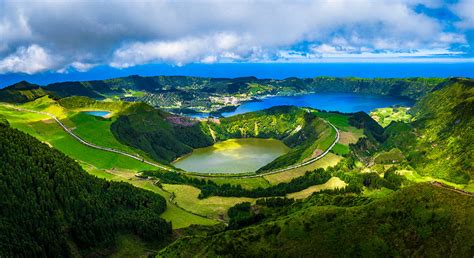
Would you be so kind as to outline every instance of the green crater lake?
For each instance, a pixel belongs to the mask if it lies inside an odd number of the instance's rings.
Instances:
[[[273,139],[243,138],[245,139],[232,139],[216,143],[212,146],[203,148],[196,149],[190,154],[182,157],[173,163],[174,166],[190,172],[209,173],[237,173],[252,172],[271,162],[276,158],[288,152],[290,148],[280,141]]]

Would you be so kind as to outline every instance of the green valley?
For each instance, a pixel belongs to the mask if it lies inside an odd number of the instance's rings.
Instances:
[[[356,256],[444,256],[469,257],[474,249],[473,222],[469,215],[473,210],[472,118],[474,87],[473,79],[368,79],[319,77],[311,79],[262,80],[253,78],[221,79],[186,77],[129,77],[101,81],[53,84],[42,88],[24,82],[0,91],[0,123],[3,172],[8,181],[1,181],[8,197],[1,209],[9,212],[0,225],[3,229],[14,228],[14,232],[28,232],[26,236],[6,235],[0,253],[7,256],[19,252],[17,241],[33,246],[32,251],[23,250],[25,255],[88,255],[100,253],[117,256],[150,254],[167,257],[198,256]],[[364,112],[346,113],[283,105],[226,117],[221,116],[200,118],[180,115],[180,110],[127,100],[158,94],[158,84],[160,91],[174,92],[176,98],[194,93],[206,99],[204,106],[216,102],[208,93],[246,97],[284,89],[300,92],[313,91],[339,91],[402,96],[417,100],[413,107],[387,107],[374,110],[370,115]],[[258,138],[279,141],[286,151],[256,170],[240,173],[192,172],[174,167],[173,161],[203,147],[211,147],[227,141]],[[26,218],[43,218],[50,213],[54,218],[38,231],[25,231],[9,208],[32,209],[40,204],[30,201],[21,205],[13,201],[33,197],[43,199],[45,209],[25,214]],[[78,205],[86,205],[88,215],[80,216]],[[49,247],[56,234],[61,241]],[[102,112],[106,115],[90,115],[91,111]],[[23,190],[18,192],[10,191],[12,186]],[[42,186],[26,190],[27,185]],[[47,234],[42,242],[36,239]],[[76,190],[66,193],[71,186]],[[76,239],[72,232],[79,232]]]
[[[234,0],[230,1],[214,0],[0,0],[0,258],[18,257],[125,258],[247,258],[312,258],[474,258],[474,0]]]

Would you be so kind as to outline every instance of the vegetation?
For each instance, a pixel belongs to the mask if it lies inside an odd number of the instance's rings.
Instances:
[[[207,236],[196,236],[181,239],[161,251],[159,255],[164,256],[282,256],[291,257],[314,256],[327,257],[396,256],[440,256],[471,257],[474,240],[474,222],[469,215],[474,211],[473,198],[426,184],[421,184],[405,188],[385,198],[367,204],[367,199],[363,197],[318,194],[307,201],[297,205],[291,205],[284,209],[263,213],[270,216],[259,223],[236,230],[231,230]],[[245,217],[245,211],[238,217]]]
[[[372,111],[371,110],[370,116],[376,121],[383,127],[387,127],[392,121],[399,122],[409,123],[411,121],[411,117],[413,117],[407,112],[411,109],[410,108],[404,107],[388,107],[384,108],[379,108]]]
[[[0,245],[0,256],[69,256],[72,251],[70,242],[80,250],[85,250],[113,244],[117,232],[127,232],[137,234],[145,239],[166,239],[171,231],[171,225],[158,216],[166,210],[166,202],[163,198],[150,192],[134,188],[128,184],[110,182],[90,176],[75,162],[66,156],[31,137],[2,123],[0,127],[0,167],[2,181],[0,186],[2,194],[1,202]]]
[[[336,154],[339,155],[343,156],[349,154],[350,150],[348,146],[338,143],[332,148],[332,150],[331,151]]]
[[[251,205],[249,202],[246,202],[235,205],[228,210],[228,217],[230,218],[228,228],[231,229],[236,229],[256,223],[264,217],[263,214],[260,214],[255,212],[251,210]]]
[[[283,182],[288,182],[297,177],[302,176],[307,172],[315,170],[319,168],[325,169],[329,167],[332,167],[338,164],[343,158],[332,153],[328,153],[327,155],[320,159],[314,162],[307,165],[301,167],[295,168],[283,172],[272,174],[262,176],[266,180],[271,184],[277,184]]]
[[[0,90],[0,101],[2,102],[19,103],[23,103],[31,101],[46,95],[49,93],[38,85],[29,83],[25,81],[22,81],[7,87]]]
[[[125,114],[119,117],[111,126],[111,130],[117,139],[123,143],[141,150],[146,153],[155,160],[168,163],[182,155],[191,152],[193,148],[208,146],[212,144],[212,138],[208,135],[204,134],[199,124],[189,122],[185,125],[171,123],[168,119],[172,118],[171,114],[153,108],[145,104],[135,105],[125,111]]]
[[[69,82],[54,83],[41,87],[24,82],[8,87],[4,90],[0,90],[0,101],[19,103],[30,101],[42,96],[49,95],[57,99],[73,96],[84,96],[96,99],[112,98],[135,102],[144,102],[150,105],[178,113],[206,112],[218,116],[223,112],[231,110],[238,104],[251,99],[268,95],[289,95],[316,92],[345,92],[405,97],[417,100],[445,81],[445,79],[427,78],[411,78],[389,79],[382,78],[374,79],[319,77],[303,79],[295,78],[289,78],[281,80],[267,79],[258,79],[254,77],[228,78],[209,78],[182,76],[166,76],[144,77],[134,75],[126,77],[95,81]],[[231,97],[238,102],[229,105],[225,102],[227,97]],[[25,84],[33,88],[25,90],[18,90],[14,88],[22,88]]]
[[[190,185],[174,184],[162,184],[162,189],[170,193],[170,198],[171,202],[183,209],[193,214],[218,221],[225,220],[227,211],[230,207],[242,202],[252,202],[253,199],[245,197],[230,197],[212,196],[201,200],[199,197],[201,190]]]
[[[291,193],[286,195],[288,198],[297,199],[304,199],[319,191],[331,190],[335,190],[346,189],[347,184],[343,181],[337,177],[333,177],[323,184],[314,185],[307,188],[298,192]]]
[[[118,140],[125,144],[142,150],[156,160],[163,162],[170,162],[183,155],[190,152],[195,148],[210,146],[216,141],[221,141],[233,138],[255,137],[260,138],[274,138],[282,140],[285,144],[293,148],[289,152],[259,170],[264,171],[287,166],[311,157],[328,148],[335,138],[335,132],[329,125],[315,115],[300,108],[286,106],[276,107],[261,111],[221,119],[217,122],[213,121],[199,122],[184,118],[175,116],[143,104],[144,105],[135,105],[126,110],[111,126],[112,131]]]
[[[474,154],[474,140],[472,132],[474,125],[472,117],[474,106],[474,80],[462,79],[451,79],[435,91],[429,94],[414,106],[410,112],[414,115],[414,121],[410,124],[393,123],[384,130],[384,136],[388,139],[383,143],[386,149],[398,147],[405,155],[409,163],[422,175],[432,176],[456,183],[466,184],[474,177],[472,158]]]
[[[265,188],[260,187],[252,189],[246,189],[239,185],[235,185],[225,184],[219,185],[210,180],[193,178],[175,172],[155,171],[145,171],[141,173],[145,176],[150,176],[159,179],[160,184],[188,184],[199,188],[201,191],[198,198],[206,198],[210,196],[246,197],[256,198],[261,197],[280,196],[284,196],[288,193],[297,192],[302,190],[310,186],[324,183],[331,178],[331,174],[327,171],[323,169],[318,169],[312,172],[308,172],[303,176],[293,179],[287,183],[283,183]]]
[[[167,244],[172,228],[178,241],[159,252],[161,256],[314,256],[334,257],[423,256],[471,257],[474,247],[472,214],[474,205],[471,192],[474,186],[472,176],[472,123],[474,84],[472,79],[371,79],[318,77],[310,79],[261,80],[253,77],[222,79],[186,77],[130,77],[90,82],[69,82],[42,87],[23,82],[0,91],[0,101],[23,103],[19,107],[52,113],[81,137],[96,144],[118,149],[166,164],[194,149],[232,138],[254,137],[279,139],[292,149],[259,171],[272,170],[307,160],[318,155],[333,143],[336,133],[326,121],[336,126],[340,132],[340,140],[328,155],[313,164],[279,173],[253,178],[241,178],[233,176],[206,177],[193,174],[157,170],[139,161],[84,146],[72,138],[46,115],[16,111],[0,105],[0,186],[5,197],[0,199],[0,256],[64,256],[97,254],[96,249],[121,256],[149,255]],[[181,117],[164,111],[192,108],[190,112],[230,109],[229,102],[243,101],[266,94],[286,94],[327,91],[363,93],[404,97],[419,101],[411,108],[393,107],[376,110],[370,116],[363,112],[348,114],[285,106],[226,118],[199,120]],[[146,104],[96,99],[109,98],[119,99],[126,95],[125,100],[142,100],[166,109],[156,109]],[[107,118],[95,117],[80,113],[88,110],[106,110],[112,113]],[[17,128],[58,149],[68,157],[12,128]],[[88,175],[71,158],[76,159],[92,176]]]

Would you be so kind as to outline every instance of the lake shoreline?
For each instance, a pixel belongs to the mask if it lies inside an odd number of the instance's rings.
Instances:
[[[365,112],[369,115],[372,110],[379,108],[399,106],[406,107],[411,107],[416,102],[410,98],[386,95],[381,95],[361,93],[347,92],[300,92],[292,94],[283,94],[269,95],[255,96],[250,100],[241,101],[238,105],[227,106],[213,112],[208,113],[204,113],[196,111],[192,114],[182,113],[182,115],[197,119],[203,119],[224,117],[228,117],[240,114],[262,110],[270,108],[274,106],[282,106],[289,105],[301,107],[308,107],[323,111],[330,112],[353,113],[361,111]],[[247,110],[243,112],[239,112],[239,110],[245,107],[268,101],[277,98],[305,98],[305,96],[318,96],[320,97],[331,96],[335,95],[339,95],[343,97],[356,97],[360,99],[377,99],[381,101],[385,100],[391,103],[387,105],[374,105],[369,109],[355,110],[357,109],[349,110],[340,109],[340,105],[336,105],[332,108],[324,108],[328,105],[311,105],[311,102],[306,105],[301,105],[298,102],[280,103],[276,105],[264,105],[260,108]],[[322,101],[317,103],[319,104],[324,103],[329,103],[329,101]],[[224,112],[221,111],[229,108],[232,111]],[[350,104],[358,103],[352,100]],[[332,102],[337,102],[337,99],[333,99]],[[342,106],[347,105],[347,103],[342,103]]]
[[[279,140],[271,138],[235,138],[217,142],[210,146],[201,148],[193,149],[193,151],[178,158],[171,163],[176,168],[198,174],[218,173],[219,174],[249,173],[254,172],[272,161],[276,158],[288,152],[291,148],[287,146]],[[242,164],[246,165],[241,169]],[[239,171],[235,170],[238,166]]]

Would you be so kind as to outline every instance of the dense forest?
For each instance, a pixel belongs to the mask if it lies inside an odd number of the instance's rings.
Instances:
[[[73,160],[56,150],[28,135],[15,129],[10,128],[6,120],[0,118],[0,193],[0,257],[22,256],[27,257],[67,257],[78,251],[84,254],[96,248],[113,246],[116,235],[122,232],[135,234],[146,240],[163,240],[169,238],[172,225],[159,217],[167,207],[164,198],[151,192],[135,188],[127,183],[108,182],[88,174]]]

